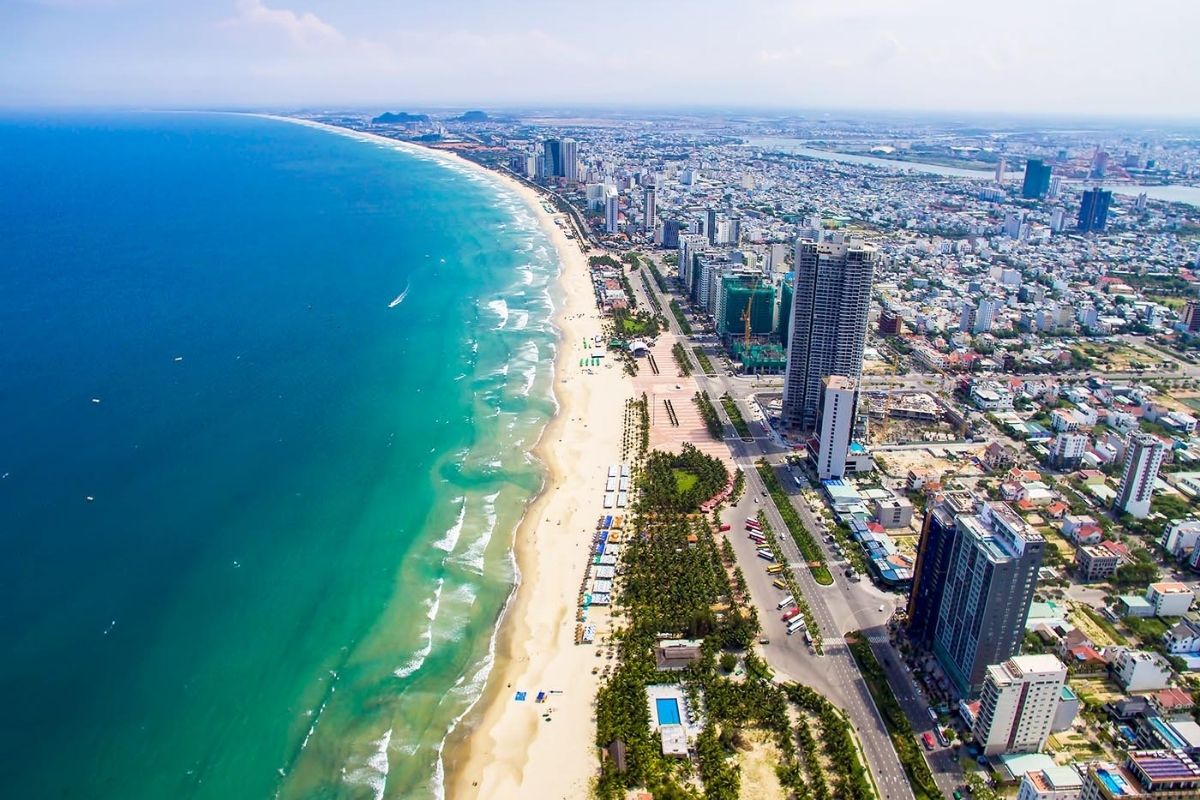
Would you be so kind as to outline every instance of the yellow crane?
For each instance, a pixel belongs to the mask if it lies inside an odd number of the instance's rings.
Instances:
[[[741,317],[744,327],[744,340],[743,363],[748,359],[751,337],[751,316],[753,297],[758,288],[759,278],[754,278],[751,285],[747,303]]]

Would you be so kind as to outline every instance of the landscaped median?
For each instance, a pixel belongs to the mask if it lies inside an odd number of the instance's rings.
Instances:
[[[806,560],[815,581],[822,586],[832,585],[833,578],[825,561],[824,553],[804,524],[777,478],[771,465],[763,459],[756,464],[760,476],[775,503],[801,554]]]
[[[691,335],[692,328],[677,300],[672,299],[669,304],[671,310],[673,315],[677,321],[680,331],[685,335]]]
[[[926,761],[916,741],[913,729],[893,693],[884,672],[864,635],[857,631],[846,636],[847,645],[855,660],[871,695],[885,723],[890,737],[907,777],[916,800],[937,800],[942,797]]]
[[[728,393],[721,395],[720,400],[738,436],[744,440],[751,440],[752,438],[749,427],[732,397]]]
[[[708,355],[699,347],[693,347],[693,352],[696,357],[702,371],[707,375],[715,375],[716,371]]]

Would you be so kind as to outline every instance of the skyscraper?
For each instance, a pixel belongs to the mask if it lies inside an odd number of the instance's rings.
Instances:
[[[1028,199],[1042,199],[1049,190],[1052,168],[1040,159],[1027,159],[1022,189],[1022,197]]]
[[[1077,227],[1081,233],[1100,232],[1105,230],[1108,209],[1112,198],[1112,192],[1097,187],[1083,192]]]
[[[707,236],[710,244],[717,244],[717,212],[715,208],[709,207],[706,212],[705,225],[705,233]]]
[[[1145,518],[1149,513],[1154,485],[1165,454],[1166,447],[1161,440],[1149,433],[1138,431],[1131,434],[1127,445],[1121,482],[1113,506],[1116,511],[1128,513],[1137,518]]]
[[[656,203],[655,188],[652,184],[644,188],[643,230],[647,233],[653,233],[657,222],[656,215]]]
[[[563,173],[562,142],[557,139],[548,139],[543,142],[543,156],[545,160],[544,169],[544,173],[546,177],[561,177]]]
[[[1200,301],[1194,300],[1188,300],[1181,318],[1183,324],[1187,332],[1193,334],[1200,331]]]
[[[839,479],[844,477],[857,403],[857,380],[835,374],[824,378],[820,423],[820,433],[817,470],[819,480]]]
[[[662,247],[665,249],[677,249],[679,246],[679,239],[681,231],[681,226],[678,220],[670,219],[666,219],[663,225],[663,232]]]
[[[782,415],[785,426],[806,433],[815,430],[821,402],[822,378],[835,375],[858,379],[861,373],[871,287],[879,254],[873,247],[857,241],[847,241],[839,237],[819,244],[809,240],[797,240],[795,252],[795,284]]]
[[[619,218],[619,195],[615,193],[607,195],[605,202],[605,208],[606,230],[607,233],[613,234],[618,232]]]
[[[916,644],[926,648],[931,647],[947,578],[953,541],[957,534],[957,516],[974,512],[977,500],[967,492],[957,491],[938,496],[925,518],[918,545],[912,585],[907,612],[909,637]]]
[[[983,746],[984,755],[989,756],[1007,753],[1031,753],[1040,751],[1048,739],[1067,675],[1066,667],[1053,654],[1015,656],[1002,663],[988,666],[981,694],[980,710],[973,727],[974,739]]]
[[[569,138],[565,138],[561,140],[561,157],[560,172],[556,173],[557,176],[565,178],[569,182],[578,182],[578,159],[577,142]]]
[[[961,514],[956,519],[956,532],[950,541],[945,580],[933,634],[933,653],[962,696],[974,696],[981,688],[988,666],[1000,663],[1018,653],[1045,545],[1043,537],[1004,503],[989,502],[982,505],[978,514]]]
[[[995,173],[995,181],[1000,184],[1003,184],[1006,168],[1006,160],[1002,156],[997,163]]]

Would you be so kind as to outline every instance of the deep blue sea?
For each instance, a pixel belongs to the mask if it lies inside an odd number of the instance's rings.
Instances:
[[[0,794],[25,798],[322,798],[431,797],[441,793],[440,743],[477,695],[489,665],[494,626],[513,583],[511,535],[542,474],[529,452],[552,413],[553,281],[559,267],[549,243],[521,201],[488,179],[382,145],[284,122],[229,115],[128,114],[0,118],[0,677]]]

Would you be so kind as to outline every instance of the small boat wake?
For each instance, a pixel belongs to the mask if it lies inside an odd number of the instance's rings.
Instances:
[[[393,308],[401,304],[406,298],[411,288],[411,283],[408,283],[403,291],[388,304],[388,308]]]

